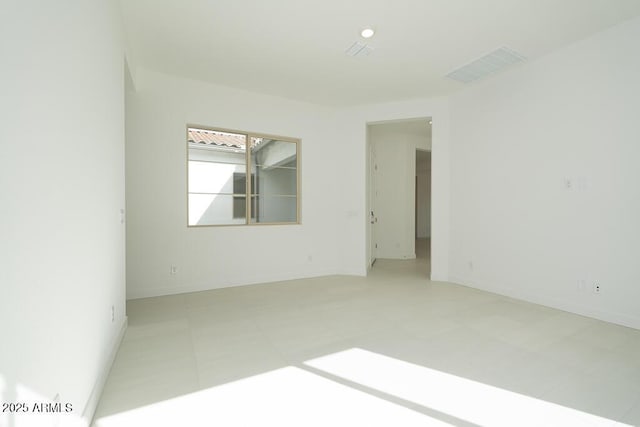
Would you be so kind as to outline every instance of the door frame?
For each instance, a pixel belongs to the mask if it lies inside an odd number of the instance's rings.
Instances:
[[[376,236],[377,214],[378,210],[376,204],[377,189],[376,185],[378,169],[377,164],[377,157],[375,149],[375,144],[373,144],[369,137],[369,127],[367,124],[367,135],[368,181],[368,236],[369,252],[368,269],[372,268],[377,258],[377,240]]]
[[[416,117],[390,120],[370,121],[365,122],[365,143],[366,191],[366,229],[367,267],[367,272],[371,269],[377,257],[376,248],[376,221],[371,225],[371,212],[374,211],[374,219],[377,219],[377,215],[374,194],[376,184],[374,175],[376,166],[372,166],[374,161],[373,156],[374,144],[371,138],[370,126],[379,124],[392,123],[399,123],[418,120],[429,120],[431,125],[433,124],[433,116],[426,116],[424,117]],[[430,150],[432,155],[432,163],[433,161],[433,126],[431,128],[432,133],[431,138],[432,145]],[[412,158],[415,164],[415,150]],[[431,229],[433,230],[433,214],[431,220],[432,225]],[[432,269],[428,273],[430,277]]]

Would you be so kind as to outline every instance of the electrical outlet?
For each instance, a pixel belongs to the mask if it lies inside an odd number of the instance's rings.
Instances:
[[[601,293],[602,287],[599,283],[596,282],[594,285],[593,289],[594,293],[598,294]]]
[[[171,266],[170,269],[170,274],[172,275],[176,275],[178,272],[178,267],[176,266]]]

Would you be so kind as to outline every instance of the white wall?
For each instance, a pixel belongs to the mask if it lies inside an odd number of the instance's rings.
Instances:
[[[88,2],[83,0],[51,1],[24,0],[4,4],[0,22],[2,94],[0,98],[0,162],[0,291],[0,323],[2,330],[0,357],[0,402],[19,402],[32,392],[39,401],[52,398],[59,393],[61,402],[73,404],[74,415],[60,415],[59,425],[54,417],[37,419],[36,426],[66,425],[85,410],[91,415],[109,360],[125,322],[124,287],[124,227],[120,222],[120,211],[124,204],[124,66],[119,15],[112,2]],[[25,425],[24,414],[13,420],[5,413],[0,415],[0,425]],[[111,318],[111,306],[115,308],[115,322]]]
[[[444,281],[448,276],[449,167],[448,162],[448,105],[445,99],[422,100],[339,109],[330,109],[169,76],[139,68],[136,74],[138,91],[127,98],[127,202],[128,216],[127,239],[127,296],[133,298],[329,274],[366,275],[368,252],[367,148],[366,133],[367,123],[421,117],[433,117],[433,149],[432,278]],[[302,182],[301,189],[302,225],[250,227],[245,226],[186,228],[186,190],[185,127],[187,123],[197,125],[288,136],[303,139],[300,148]],[[249,256],[256,264],[248,269],[245,260]],[[178,274],[170,275],[171,265],[178,266]]]
[[[339,177],[334,166],[336,154],[342,151],[330,122],[329,110],[310,105],[174,77],[139,69],[137,75],[137,92],[130,94],[127,100],[127,203],[128,215],[127,238],[127,296],[131,298],[209,289],[229,286],[338,273],[338,236],[341,229],[337,224]],[[300,138],[302,221],[301,225],[234,226],[188,228],[186,206],[186,151],[185,128],[188,124],[256,132]],[[171,265],[179,267],[176,275],[169,274]]]
[[[638,265],[640,202],[640,129],[637,124],[640,107],[640,57],[637,53],[640,36],[640,22],[638,18],[575,44],[462,92],[451,100],[451,207],[451,277],[458,282],[618,323],[640,328],[640,272]],[[592,287],[596,281],[602,286],[602,294],[593,294]]]
[[[431,148],[430,131],[427,118],[417,121],[404,121],[369,125],[369,141],[376,153],[378,167],[375,183],[377,195],[374,205],[377,218],[376,228],[377,258],[415,259],[415,221],[416,185],[415,181],[416,171],[416,148],[427,150]]]

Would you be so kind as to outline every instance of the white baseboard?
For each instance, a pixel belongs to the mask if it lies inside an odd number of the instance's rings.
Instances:
[[[242,280],[232,281],[221,283],[212,284],[211,282],[207,282],[192,284],[185,284],[169,287],[161,287],[138,289],[131,289],[131,286],[127,290],[127,300],[181,294],[186,293],[197,292],[234,287],[276,282],[305,279],[310,278],[336,275],[336,270],[320,270],[307,273],[291,273],[266,276],[254,276],[246,277]]]
[[[127,328],[128,320],[126,316],[125,316],[121,325],[120,331],[112,343],[109,356],[106,360],[99,377],[97,378],[93,388],[82,413],[82,425],[87,427],[92,424],[94,415],[112,366]]]
[[[471,283],[459,277],[450,277],[449,281],[453,283],[501,295],[520,300],[553,308],[579,315],[596,319],[615,324],[640,330],[640,317],[604,311],[567,301],[563,301],[526,292],[517,289],[490,285],[483,283]]]
[[[389,253],[376,254],[376,259],[382,259],[401,260],[416,259],[416,255],[415,252],[412,253],[408,252],[407,253],[403,253],[399,254],[397,253],[387,254]]]

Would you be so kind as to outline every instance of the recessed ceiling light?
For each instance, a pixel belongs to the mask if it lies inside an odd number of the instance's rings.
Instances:
[[[361,36],[364,38],[370,38],[374,35],[375,31],[372,28],[368,27],[361,31]]]

